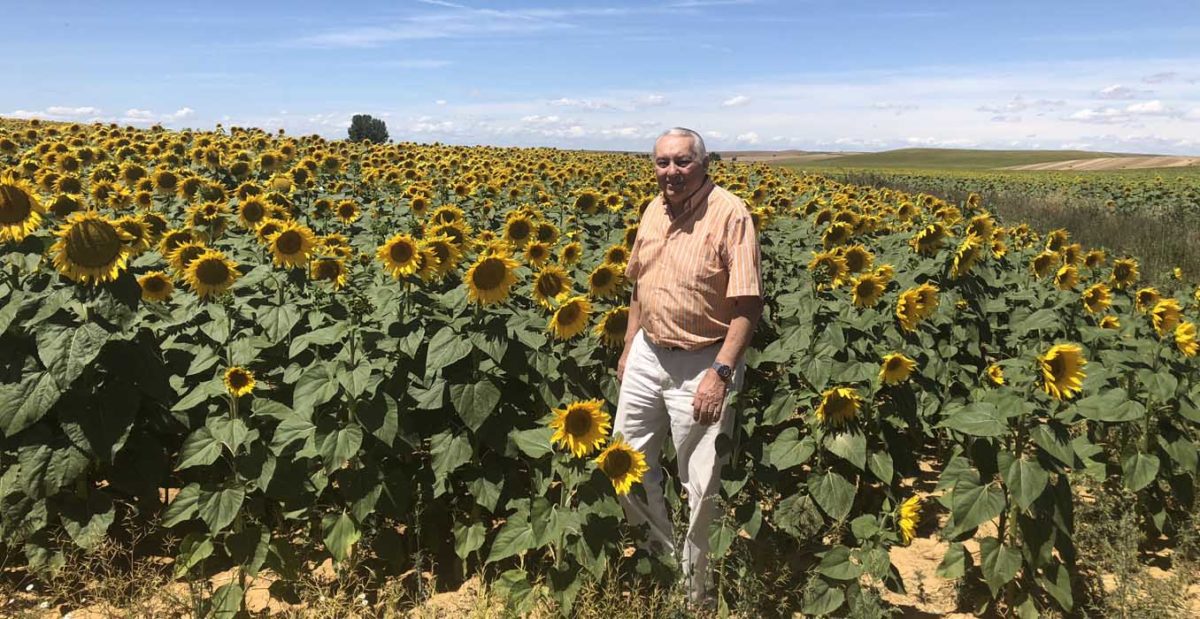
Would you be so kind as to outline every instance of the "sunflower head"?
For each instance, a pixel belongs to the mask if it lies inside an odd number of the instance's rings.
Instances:
[[[509,218],[505,224],[504,233],[505,240],[515,247],[523,247],[532,237],[534,230],[534,226],[528,217],[519,214]]]
[[[96,284],[114,280],[125,267],[129,254],[129,237],[113,222],[94,212],[85,211],[72,214],[56,234],[58,238],[51,248],[53,263],[59,272],[77,282],[87,284]]]
[[[518,266],[517,262],[506,255],[500,254],[482,256],[469,268],[465,276],[465,280],[468,288],[468,297],[472,302],[483,305],[488,305],[498,303],[508,298],[512,287],[518,280],[515,271]]]
[[[986,370],[987,377],[992,384],[996,386],[1001,386],[1005,384],[1005,378],[1003,369],[1000,365],[992,363]]]
[[[982,238],[970,232],[959,245],[955,252],[951,272],[951,277],[958,278],[970,273],[971,269],[984,257],[984,248]]]
[[[1200,349],[1200,342],[1197,341],[1197,329],[1195,324],[1190,321],[1181,321],[1174,329],[1175,344],[1181,353],[1188,357],[1194,357]]]
[[[280,229],[268,239],[268,246],[271,252],[274,263],[278,266],[286,268],[293,268],[304,266],[308,261],[316,245],[316,236],[308,227],[292,221],[288,221],[281,224]]]
[[[1099,324],[1100,327],[1108,329],[1120,329],[1121,325],[1118,317],[1114,315],[1106,315],[1100,319]]]
[[[890,385],[895,385],[907,380],[916,366],[916,362],[912,359],[901,353],[889,353],[883,357],[879,374],[879,378],[882,383]]]
[[[232,286],[241,275],[235,262],[225,257],[223,252],[216,250],[209,250],[202,253],[188,264],[184,273],[184,279],[192,289],[200,298],[205,299],[222,294]]]
[[[554,410],[554,416],[549,425],[555,431],[551,438],[552,442],[568,450],[576,457],[585,457],[603,445],[611,425],[610,416],[602,410],[603,403],[600,399],[574,402],[561,409]]]
[[[1087,362],[1083,355],[1081,347],[1076,344],[1059,344],[1053,346],[1037,359],[1043,378],[1043,388],[1046,393],[1059,400],[1068,400],[1082,391],[1082,381],[1086,376],[1083,368]]]
[[[1057,269],[1055,274],[1054,283],[1056,287],[1062,290],[1070,290],[1075,288],[1078,282],[1078,271],[1075,266],[1068,264],[1064,264]]]
[[[1150,313],[1152,324],[1159,337],[1166,337],[1166,335],[1176,328],[1180,321],[1182,316],[1182,310],[1178,301],[1173,298],[1167,298],[1159,301],[1153,308]]]
[[[1136,291],[1135,296],[1135,306],[1137,310],[1142,313],[1147,313],[1156,305],[1161,298],[1161,295],[1157,289],[1153,287],[1144,287]]]
[[[344,224],[350,224],[357,220],[361,214],[361,210],[358,204],[354,200],[346,199],[338,202],[335,208],[335,212],[338,219]]]
[[[850,223],[843,221],[834,221],[829,226],[822,234],[822,241],[824,248],[829,249],[844,244],[850,240],[854,233],[854,226]]]
[[[267,218],[270,212],[269,207],[265,200],[258,195],[251,195],[241,199],[237,210],[239,223],[246,229],[253,230]]]
[[[920,296],[919,291],[915,288],[911,288],[902,292],[898,297],[895,312],[897,318],[902,329],[906,331],[915,331],[922,318],[920,306]]]
[[[1106,258],[1106,253],[1102,250],[1092,250],[1087,252],[1084,258],[1084,265],[1089,268],[1098,268],[1104,265]]]
[[[1110,279],[1114,288],[1122,290],[1135,285],[1139,278],[1138,263],[1136,260],[1127,258],[1114,261],[1112,274]]]
[[[623,272],[619,266],[606,262],[597,266],[590,274],[588,280],[590,295],[596,298],[614,298],[620,295],[624,282]]]
[[[815,253],[807,266],[814,281],[822,288],[837,287],[845,283],[848,271],[844,258],[834,252],[827,252]]]
[[[572,242],[563,246],[559,255],[559,261],[564,265],[569,266],[578,262],[582,255],[582,245],[578,242]]]
[[[461,259],[462,253],[458,247],[449,236],[440,235],[438,236],[426,237],[423,242],[437,257],[437,270],[440,275],[445,275],[454,270],[458,265]]]
[[[946,227],[940,223],[933,223],[924,227],[910,240],[910,244],[914,251],[922,255],[931,255],[936,253],[942,245],[947,235]]]
[[[551,255],[550,247],[546,243],[539,241],[534,241],[529,243],[525,246],[524,257],[526,261],[530,266],[537,267],[544,265],[549,259]]]
[[[853,302],[856,307],[863,308],[874,307],[879,301],[886,287],[885,281],[877,275],[868,273],[855,278],[851,281],[851,285]]]
[[[533,297],[537,303],[547,308],[551,308],[570,294],[571,284],[570,277],[562,267],[553,264],[545,267],[534,277],[533,286]]]
[[[1082,294],[1082,301],[1087,312],[1093,314],[1101,313],[1111,305],[1111,293],[1107,285],[1103,283],[1097,283],[1087,288]]]
[[[241,366],[234,366],[227,369],[224,375],[224,383],[229,394],[235,397],[240,397],[248,394],[252,392],[256,383],[253,372]]]
[[[621,244],[614,244],[605,251],[604,258],[604,262],[611,265],[622,265],[628,262],[629,254],[629,249]]]
[[[35,190],[26,182],[13,175],[8,175],[0,179],[0,242],[19,242],[34,231],[40,224],[45,210],[39,201]]]
[[[909,545],[915,537],[917,527],[920,519],[921,501],[920,496],[914,495],[904,501],[898,508],[896,521],[900,531],[901,542],[905,545]]]
[[[596,459],[597,466],[604,472],[613,485],[615,493],[620,496],[627,495],[633,484],[642,482],[645,475],[648,470],[643,453],[635,449],[621,438],[612,442]]]
[[[174,289],[174,285],[171,279],[164,273],[160,271],[153,271],[140,276],[137,280],[141,289],[141,298],[145,301],[164,301],[169,299]]]
[[[599,338],[603,346],[610,348],[617,348],[623,345],[628,323],[629,308],[625,305],[608,310],[601,318],[594,330],[595,335]]]
[[[816,418],[820,422],[836,426],[842,426],[857,417],[860,405],[862,401],[861,397],[852,387],[834,387],[823,392],[821,402],[816,410]]]
[[[321,281],[330,284],[333,290],[339,290],[344,287],[348,279],[348,272],[344,261],[339,258],[320,258],[310,262],[310,278],[315,281]]]
[[[1052,251],[1046,250],[1037,255],[1031,263],[1031,269],[1035,277],[1040,278],[1046,277],[1056,272],[1056,269],[1061,262],[1061,256],[1057,253]]]
[[[585,330],[589,321],[591,313],[591,305],[587,298],[582,296],[577,296],[564,301],[554,313],[549,322],[548,329],[555,339],[562,340],[570,339]]]

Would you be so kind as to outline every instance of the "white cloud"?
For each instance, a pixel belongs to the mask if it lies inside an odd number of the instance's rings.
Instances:
[[[750,103],[751,99],[747,96],[740,94],[724,100],[721,104],[722,107],[737,107],[746,105]]]
[[[154,118],[154,114],[147,110],[142,110],[134,108],[135,109],[130,109],[125,112],[124,117],[128,119],[142,121],[152,121]]]
[[[660,94],[650,94],[635,100],[635,105],[639,107],[654,107],[667,105],[669,102],[666,97]]]
[[[703,134],[706,137],[712,139],[724,139],[727,135],[723,132],[715,130],[710,130],[708,131],[704,131]]]
[[[1129,115],[1116,108],[1108,107],[1100,108],[1085,108],[1077,111],[1068,116],[1067,119],[1082,122],[1106,124],[1117,124],[1129,122],[1130,118]]]
[[[549,105],[561,107],[572,107],[587,110],[605,110],[614,109],[613,105],[607,102],[584,99],[576,99],[564,97],[549,101]]]
[[[1133,99],[1150,94],[1154,91],[1135,89],[1118,84],[1114,84],[1097,91],[1096,96],[1103,99]]]
[[[891,111],[897,116],[919,109],[919,106],[913,104],[890,102],[874,102],[871,107],[878,110]]]
[[[443,106],[447,104],[447,101],[444,99],[439,99],[435,101],[435,104],[439,106]]]
[[[1165,71],[1151,74],[1142,78],[1143,83],[1154,84],[1173,81],[1179,78],[1180,74],[1175,71]]]
[[[752,131],[740,134],[736,137],[736,142],[747,144],[757,144],[761,141],[759,135],[755,132]]]
[[[1010,114],[996,114],[989,119],[993,122],[1010,123],[1018,123],[1022,121],[1022,117],[1020,115]]]
[[[91,117],[98,116],[102,113],[99,108],[89,106],[79,107],[57,106],[51,106],[46,108],[45,113],[51,116],[78,118],[76,117]]]
[[[1177,115],[1178,112],[1166,106],[1159,100],[1154,100],[1150,101],[1137,103],[1129,105],[1125,110],[1131,114],[1140,115],[1165,115],[1163,116]]]
[[[1021,95],[1016,95],[1009,101],[1001,105],[985,105],[975,108],[979,111],[996,114],[1010,114],[1029,110],[1036,111],[1043,111],[1058,108],[1067,104],[1062,100],[1040,99],[1029,100]]]

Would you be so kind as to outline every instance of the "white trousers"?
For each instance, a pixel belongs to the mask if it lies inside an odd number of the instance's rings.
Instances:
[[[650,540],[671,551],[681,565],[691,599],[700,600],[706,596],[709,573],[709,530],[718,508],[721,466],[716,447],[718,435],[731,435],[733,424],[732,394],[740,387],[745,365],[739,363],[727,392],[725,407],[719,422],[707,426],[693,420],[693,399],[702,377],[714,362],[720,346],[714,345],[695,351],[662,348],[652,343],[640,329],[631,344],[620,389],[613,431],[622,435],[632,447],[645,453],[648,469],[643,484],[646,501],[632,493],[620,499],[627,519],[633,525],[649,524]],[[688,497],[689,521],[681,558],[674,544],[673,525],[663,496],[661,459],[662,447],[669,430],[677,457],[678,475]]]

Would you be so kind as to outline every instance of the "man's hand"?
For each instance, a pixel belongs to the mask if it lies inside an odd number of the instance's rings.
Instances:
[[[703,425],[709,425],[720,421],[723,412],[727,386],[725,382],[717,375],[716,371],[710,368],[706,370],[696,391],[693,402],[693,419]]]

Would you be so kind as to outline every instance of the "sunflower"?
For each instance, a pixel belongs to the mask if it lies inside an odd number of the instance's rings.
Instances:
[[[1200,349],[1200,343],[1197,342],[1197,329],[1194,323],[1190,321],[1182,321],[1174,328],[1175,342],[1177,347],[1186,357],[1194,357]]]
[[[1135,292],[1135,306],[1137,310],[1142,313],[1147,313],[1156,305],[1161,298],[1161,295],[1157,289],[1153,287],[1143,287]]]
[[[611,426],[610,416],[602,410],[603,400],[591,400],[574,402],[561,409],[553,410],[555,416],[549,425],[555,431],[551,438],[551,442],[567,449],[576,457],[584,457],[601,447]]]
[[[1064,264],[1057,269],[1055,274],[1054,285],[1061,290],[1069,290],[1074,289],[1078,282],[1078,270],[1075,266],[1068,264]]]
[[[0,179],[0,242],[19,242],[34,231],[40,224],[45,210],[37,198],[35,190],[26,182],[12,175]]]
[[[1108,329],[1119,329],[1121,325],[1118,317],[1114,315],[1105,315],[1098,323],[1100,327]]]
[[[1088,313],[1095,314],[1101,313],[1111,305],[1111,293],[1107,285],[1103,283],[1097,283],[1087,288],[1082,294],[1082,301]]]
[[[240,397],[248,394],[252,392],[256,383],[253,372],[241,366],[235,366],[227,369],[224,375],[224,383],[228,392],[234,397]]]
[[[1061,258],[1059,254],[1055,252],[1047,250],[1042,252],[1035,257],[1031,263],[1031,269],[1035,277],[1040,278],[1046,277],[1055,272],[1055,267],[1060,264]]]
[[[594,330],[595,335],[599,338],[603,346],[610,348],[617,348],[623,344],[627,328],[629,308],[625,305],[608,310],[600,319]]]
[[[571,242],[562,247],[559,254],[559,262],[566,266],[572,265],[579,261],[582,255],[582,245],[578,242]]]
[[[988,378],[991,383],[996,386],[1001,386],[1005,384],[1005,378],[1003,368],[997,364],[992,364],[987,367],[986,372]]]
[[[1043,388],[1046,393],[1059,400],[1066,400],[1071,398],[1082,390],[1082,381],[1086,376],[1083,368],[1088,362],[1083,356],[1081,347],[1076,344],[1059,344],[1053,346],[1044,354],[1038,357],[1038,361],[1044,381]]]
[[[990,250],[993,258],[998,259],[1003,258],[1008,252],[1007,246],[1004,240],[1000,239],[994,239],[990,245]]]
[[[1111,278],[1114,288],[1123,290],[1135,284],[1139,278],[1138,264],[1136,260],[1132,259],[1119,259],[1114,262]]]
[[[604,258],[604,262],[611,265],[620,265],[628,262],[629,254],[628,248],[621,244],[614,244],[605,251]]]
[[[1046,250],[1054,252],[1058,252],[1064,248],[1069,242],[1069,233],[1064,229],[1056,229],[1047,234],[1046,239]]]
[[[914,251],[922,255],[932,255],[938,251],[947,235],[945,227],[939,223],[933,223],[926,226],[920,231],[910,240],[910,244]]]
[[[335,208],[335,212],[338,219],[344,224],[350,224],[357,220],[361,215],[361,209],[354,200],[346,199],[338,202]]]
[[[169,299],[174,289],[173,281],[164,273],[160,271],[153,271],[140,276],[137,280],[141,289],[141,298],[145,301],[164,301]]]
[[[973,233],[969,233],[964,239],[955,251],[951,272],[951,277],[958,278],[969,273],[976,263],[982,259],[984,252],[983,243],[981,238]]]
[[[439,261],[437,253],[425,242],[423,241],[418,243],[416,257],[417,267],[414,274],[423,281],[434,281],[441,278],[443,274],[439,269]]]
[[[311,262],[310,267],[310,278],[315,281],[322,281],[329,282],[334,290],[341,290],[345,285],[348,278],[348,273],[344,260],[337,258],[320,258]]]
[[[852,387],[834,387],[823,392],[822,400],[815,413],[818,421],[836,426],[842,426],[848,421],[857,417],[862,398]]]
[[[552,223],[547,221],[543,221],[536,226],[535,235],[535,239],[539,242],[544,243],[548,246],[552,246],[557,242],[560,233],[558,227]]]
[[[918,286],[916,289],[918,300],[918,311],[921,318],[927,318],[933,315],[939,304],[939,289],[933,284],[927,282]]]
[[[47,209],[58,218],[65,218],[71,214],[85,209],[82,196],[74,194],[59,194],[48,204]]]
[[[883,357],[880,370],[878,375],[881,382],[890,385],[894,385],[907,380],[910,376],[916,365],[915,361],[901,353],[889,353]]]
[[[176,273],[181,275],[186,272],[186,268],[197,258],[210,249],[205,243],[198,241],[189,241],[179,246],[167,257],[167,261],[170,266]]]
[[[850,240],[854,233],[854,227],[848,223],[839,221],[835,221],[826,229],[822,235],[822,241],[824,248],[829,249],[843,244]]]
[[[115,280],[126,265],[129,252],[128,235],[115,226],[113,222],[94,212],[85,211],[72,214],[56,233],[58,240],[52,245],[53,263],[60,273],[79,283],[94,284]]]
[[[170,229],[165,232],[161,238],[158,245],[159,253],[165,257],[169,257],[178,247],[188,242],[198,240],[192,230],[185,229]]]
[[[972,217],[966,227],[966,231],[968,235],[973,234],[979,237],[982,242],[990,241],[995,233],[996,229],[995,223],[989,214],[985,213]]]
[[[635,449],[621,438],[612,442],[595,460],[597,465],[606,475],[612,483],[616,494],[622,496],[627,494],[634,483],[641,483],[648,469],[643,453]]]
[[[243,227],[250,230],[254,229],[268,217],[269,210],[266,202],[263,198],[256,195],[252,195],[242,199],[238,206],[237,212],[239,221]]]
[[[533,267],[539,267],[545,264],[549,259],[551,255],[551,251],[548,245],[540,241],[529,242],[525,247],[524,256],[527,263]]]
[[[202,299],[221,294],[230,288],[241,275],[237,268],[237,264],[225,256],[223,252],[216,250],[210,250],[203,253],[189,263],[184,274],[184,279],[195,293]]]
[[[609,263],[602,263],[595,268],[589,276],[588,280],[590,296],[600,299],[607,298],[616,298],[620,295],[624,282],[623,270],[617,265]]]
[[[272,217],[268,217],[255,227],[255,234],[258,242],[265,246],[269,244],[270,237],[282,230],[286,220]]]
[[[894,267],[890,264],[883,264],[876,268],[874,272],[875,276],[881,280],[885,285],[891,281],[894,276]]]
[[[519,248],[523,247],[529,241],[533,234],[534,230],[533,223],[525,215],[516,215],[510,217],[507,221],[504,228],[504,239],[513,246]]]
[[[850,273],[861,273],[870,270],[873,265],[874,260],[874,256],[867,248],[860,244],[856,244],[843,249],[841,255],[845,262],[847,269]]]
[[[920,303],[920,296],[917,288],[911,288],[902,292],[898,297],[896,306],[895,313],[903,330],[908,331],[914,331],[921,320]]]
[[[541,269],[534,278],[532,289],[532,295],[535,301],[544,307],[552,308],[554,304],[561,301],[570,293],[571,285],[571,280],[565,269],[560,266],[552,264]]]
[[[548,324],[548,329],[557,340],[566,340],[572,338],[586,329],[591,313],[591,305],[587,298],[582,296],[577,296],[564,301],[560,307],[555,311]]]
[[[594,214],[598,209],[600,201],[600,196],[596,193],[592,191],[582,191],[576,198],[574,205],[576,209],[588,214]]]
[[[906,546],[910,544],[914,538],[919,521],[921,505],[921,500],[919,496],[913,495],[904,501],[899,507],[897,511],[897,523],[900,530],[901,541]]]
[[[282,223],[279,231],[269,237],[268,241],[274,264],[281,267],[290,268],[298,267],[307,263],[316,245],[316,236],[308,227],[292,221]]]
[[[1182,312],[1179,302],[1173,298],[1167,298],[1158,302],[1153,308],[1150,313],[1153,326],[1155,330],[1160,337],[1164,337],[1178,325],[1182,316]]]
[[[848,271],[844,258],[833,252],[826,252],[818,253],[814,252],[813,256],[808,265],[808,269],[820,288],[838,287],[844,283]]]
[[[443,276],[454,270],[458,265],[461,260],[462,254],[458,247],[449,236],[441,235],[424,238],[423,244],[431,250],[436,256],[438,261],[436,267],[438,275]]]
[[[483,305],[487,305],[501,302],[509,296],[511,288],[517,281],[515,270],[518,266],[517,262],[505,255],[491,255],[480,257],[467,271],[465,278],[468,289],[468,296],[471,301]]]
[[[886,282],[877,275],[868,273],[855,278],[851,282],[851,286],[853,302],[856,307],[865,308],[874,307],[880,299],[886,287]]]
[[[1084,256],[1084,265],[1089,268],[1097,268],[1104,265],[1106,258],[1106,253],[1102,250],[1091,250]]]

